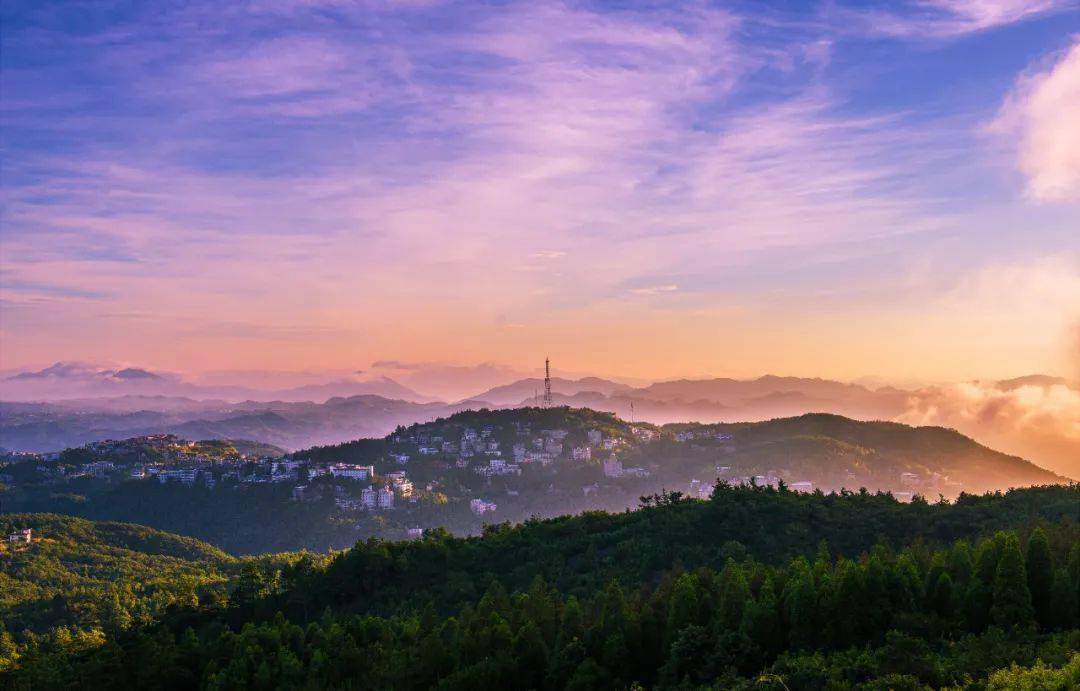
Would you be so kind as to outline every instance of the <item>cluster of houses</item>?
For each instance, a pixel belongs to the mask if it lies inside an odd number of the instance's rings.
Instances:
[[[963,483],[951,479],[945,475],[935,472],[925,476],[910,472],[901,472],[899,478],[900,489],[891,490],[893,497],[902,502],[911,502],[916,495],[929,496],[936,494],[951,496],[959,495],[963,489]]]
[[[393,471],[379,477],[380,485],[371,484],[359,490],[358,495],[348,487],[339,483],[332,484],[335,507],[344,512],[386,510],[395,509],[395,498],[412,499],[414,492],[414,485],[404,471]],[[309,466],[307,472],[309,481],[324,476],[355,482],[364,482],[373,483],[376,479],[375,466],[355,464],[336,463],[323,466]],[[318,485],[302,484],[294,487],[291,498],[295,501],[312,501],[322,496],[328,484]]]
[[[650,473],[647,469],[639,467],[624,467],[622,463],[613,452],[603,463],[603,471],[605,476],[609,478],[619,478],[628,477],[645,478],[649,477]]]
[[[407,465],[411,458],[411,449],[422,456],[434,456],[449,457],[449,466],[464,469],[472,469],[476,474],[487,477],[507,475],[521,475],[523,465],[534,464],[547,465],[561,459],[582,462],[592,461],[594,450],[613,451],[626,442],[618,438],[605,436],[600,430],[588,430],[585,444],[567,445],[567,438],[571,433],[565,429],[544,429],[533,432],[531,423],[514,421],[506,429],[487,424],[478,428],[453,426],[435,431],[420,429],[412,432],[400,431],[390,437],[392,448],[387,457],[401,465]],[[634,428],[635,435],[640,439],[651,439],[657,432],[648,428]]]
[[[394,508],[394,491],[389,486],[379,487],[369,486],[362,489],[359,497],[346,495],[341,487],[335,487],[335,491],[342,495],[334,498],[335,506],[342,511],[349,512],[365,510],[371,511],[378,510],[388,510]]]
[[[674,435],[675,441],[682,443],[699,440],[731,441],[733,437],[729,434],[706,428],[700,429],[693,429],[677,431]]]

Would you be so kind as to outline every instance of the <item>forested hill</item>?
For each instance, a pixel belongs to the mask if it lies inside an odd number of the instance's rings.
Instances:
[[[935,426],[911,426],[899,423],[881,421],[865,422],[830,414],[808,414],[754,423],[738,423],[707,426],[722,431],[766,451],[771,443],[782,445],[791,441],[803,442],[806,447],[800,450],[809,458],[815,458],[813,447],[826,439],[847,447],[839,455],[861,456],[860,465],[874,472],[906,468],[917,472],[942,474],[961,482],[970,490],[979,491],[991,488],[1060,482],[1066,479],[1027,460],[991,449],[954,430]],[[663,427],[665,431],[675,433],[687,425],[674,424]],[[799,453],[799,448],[783,452],[790,456]]]
[[[97,522],[63,515],[37,513],[0,515],[0,537],[30,529],[29,543],[0,542],[0,673],[18,664],[20,658],[62,652],[66,654],[95,649],[124,631],[149,626],[170,611],[223,606],[244,563],[260,563],[263,570],[272,570],[299,555],[268,555],[255,559],[238,559],[202,541],[133,524],[105,521]]]
[[[567,430],[568,445],[582,443],[589,429],[621,441],[618,450],[668,483],[684,484],[693,476],[706,481],[715,479],[719,466],[727,467],[729,476],[750,476],[772,472],[788,482],[806,480],[824,489],[912,490],[925,496],[954,496],[961,491],[977,492],[1068,480],[1026,460],[990,449],[953,430],[939,427],[914,427],[900,423],[859,421],[832,414],[816,413],[759,422],[706,424],[674,423],[658,427],[642,423],[632,424],[612,414],[584,408],[559,407],[547,409],[469,410],[429,422],[403,427],[383,439],[364,439],[297,452],[296,457],[320,461],[343,460],[378,464],[388,451],[410,451],[400,440],[425,437],[456,439],[463,429],[489,427]],[[910,476],[907,485],[901,480],[906,473]]]
[[[387,612],[433,605],[440,611],[480,597],[493,581],[510,590],[525,588],[537,574],[569,594],[586,594],[614,578],[631,587],[653,584],[663,571],[672,568],[722,567],[727,559],[749,557],[772,564],[800,556],[812,557],[824,542],[833,554],[853,559],[876,545],[896,550],[913,543],[946,544],[958,539],[971,539],[998,530],[1065,521],[1075,526],[1080,498],[1080,486],[1045,486],[985,495],[965,495],[955,503],[898,502],[889,495],[863,492],[825,495],[719,485],[708,500],[689,500],[676,493],[643,498],[643,509],[621,513],[591,512],[576,516],[488,526],[481,537],[455,538],[443,532],[432,532],[422,540],[397,542],[370,540],[339,554],[324,571],[289,574],[296,586],[271,603],[274,610],[299,604],[307,612],[329,606],[348,611]]]
[[[687,500],[674,493],[645,498],[642,510],[615,515],[599,513],[488,528],[481,537],[457,538],[436,531],[415,542],[368,541],[328,560],[310,554],[280,561],[247,561],[233,583],[228,605],[208,597],[165,611],[160,623],[130,624],[78,643],[57,635],[49,645],[27,645],[5,681],[11,688],[404,689],[785,689],[1074,688],[1080,677],[1077,589],[1080,584],[1080,528],[1075,520],[1080,487],[1039,487],[936,504],[896,502],[892,497],[861,492],[827,496],[772,489],[719,487],[709,500]]]
[[[197,606],[200,596],[226,596],[228,575],[239,568],[238,560],[203,542],[135,525],[111,522],[96,522],[52,514],[12,514],[0,516],[0,535],[6,536],[17,530],[31,529],[30,544],[0,543],[0,670],[11,663],[20,650],[46,645],[58,636],[77,647],[101,644],[105,633],[152,621],[172,605]]]

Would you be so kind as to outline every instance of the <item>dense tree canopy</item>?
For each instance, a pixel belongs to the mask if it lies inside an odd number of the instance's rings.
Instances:
[[[311,554],[241,562],[211,552],[196,558],[231,580],[227,602],[215,583],[145,619],[53,632],[49,645],[28,645],[10,623],[24,621],[8,609],[0,650],[19,650],[4,681],[14,688],[269,688],[519,689],[684,688],[907,688],[940,687],[1009,688],[1011,683],[1042,683],[1031,688],[1071,688],[1080,668],[1077,597],[1080,586],[1080,528],[1075,521],[1076,487],[1041,488],[964,499],[956,504],[899,504],[887,497],[864,494],[805,496],[781,490],[719,488],[710,501],[689,501],[670,495],[649,498],[646,509],[617,515],[596,514],[491,528],[480,538],[460,539],[439,532],[408,544],[370,540],[329,559]],[[182,541],[157,550],[194,557],[199,547]]]

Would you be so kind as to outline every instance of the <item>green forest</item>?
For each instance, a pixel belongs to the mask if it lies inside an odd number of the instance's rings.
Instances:
[[[718,486],[708,500],[689,500],[675,492],[642,497],[639,510],[491,525],[478,537],[458,538],[437,529],[414,541],[367,540],[346,551],[235,559],[204,544],[142,528],[42,515],[4,516],[5,528],[37,526],[39,542],[5,551],[1,682],[5,688],[408,689],[769,689],[1076,688],[1080,681],[1080,538],[1078,486],[1045,486],[936,502],[899,503],[885,493],[800,494],[781,489]]]

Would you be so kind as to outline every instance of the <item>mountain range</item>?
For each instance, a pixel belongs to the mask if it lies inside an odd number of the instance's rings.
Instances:
[[[97,440],[165,431],[191,438],[245,438],[296,448],[344,441],[361,436],[385,434],[396,426],[470,409],[540,405],[544,380],[531,376],[492,386],[457,400],[439,399],[382,374],[359,372],[287,387],[262,389],[225,383],[201,384],[184,381],[178,376],[136,367],[99,367],[77,363],[58,363],[39,370],[7,374],[0,386],[0,447],[17,451],[49,451]],[[1080,477],[1080,385],[1055,376],[1033,375],[1001,381],[983,381],[905,389],[889,386],[873,387],[824,379],[767,375],[753,379],[711,378],[662,381],[639,386],[600,377],[552,378],[553,404],[612,412],[625,418],[661,424],[684,421],[717,422],[755,421],[814,412],[832,413],[863,420],[886,420],[951,427],[1002,451],[1029,457],[1065,475]],[[470,370],[452,367],[432,380],[440,391],[461,390]],[[376,371],[398,371],[411,377],[410,384],[423,384],[419,370],[409,370],[404,363],[383,363]],[[499,371],[489,366],[478,369],[480,382],[489,381]]]
[[[422,394],[386,376],[340,375],[325,380],[293,386],[276,386],[260,387],[230,383],[199,383],[187,381],[177,375],[136,367],[115,368],[75,362],[60,362],[41,369],[18,372],[0,379],[0,401],[80,401],[88,399],[141,396],[160,397],[183,397],[204,400],[219,399],[234,402],[249,401],[321,402],[333,397],[374,395],[392,399],[419,402],[435,402],[436,398]]]

